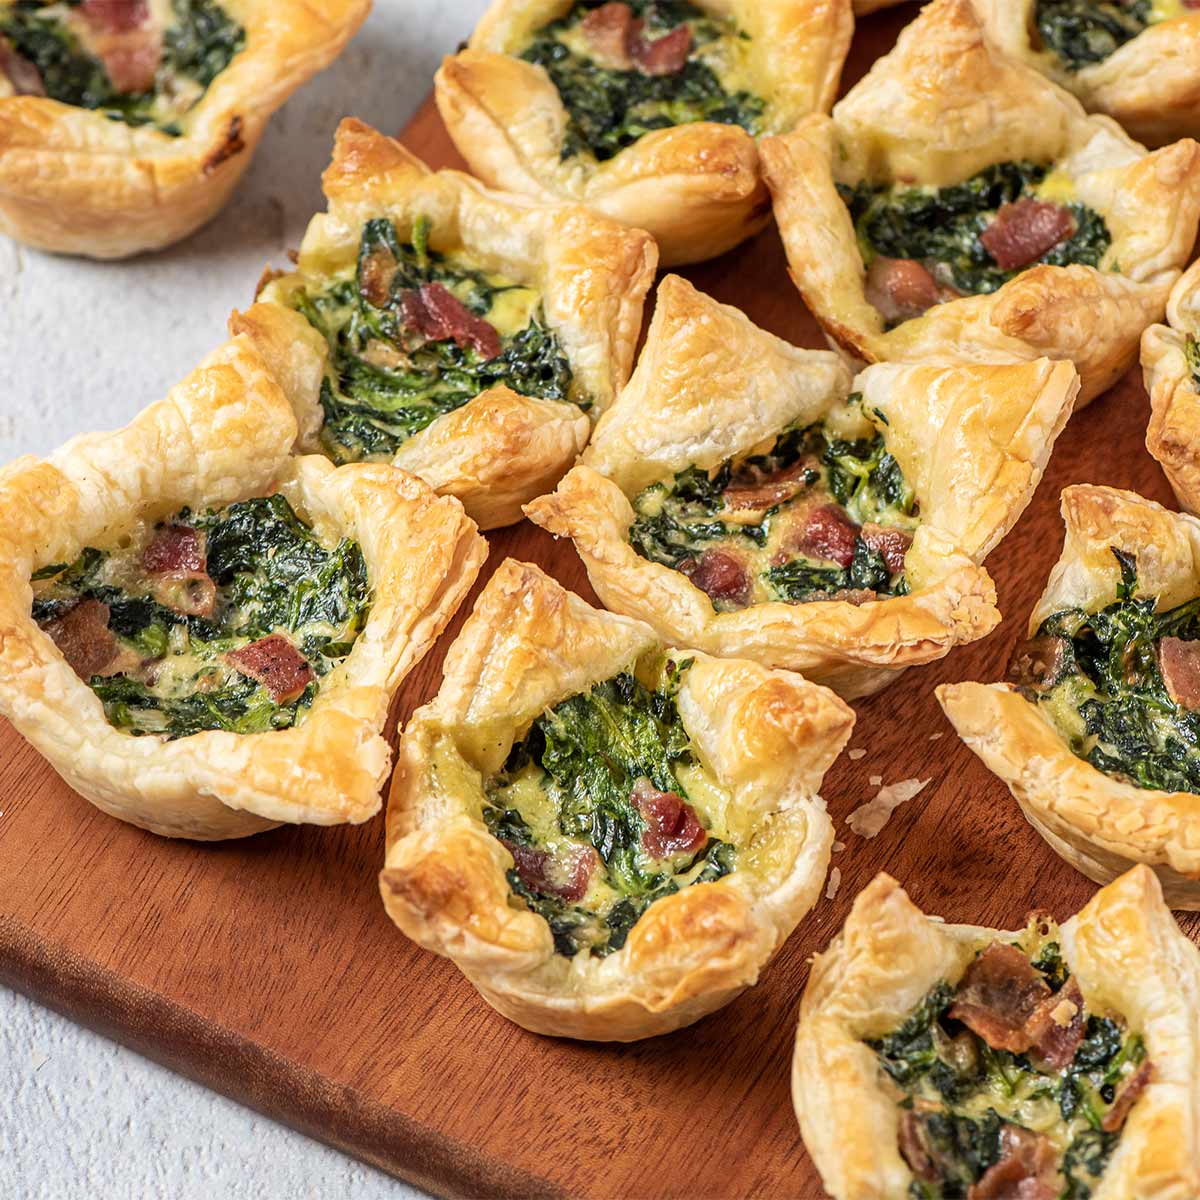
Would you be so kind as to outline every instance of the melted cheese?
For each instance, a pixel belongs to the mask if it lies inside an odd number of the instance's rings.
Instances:
[[[1078,196],[1074,181],[1070,175],[1064,171],[1056,169],[1046,175],[1042,182],[1033,189],[1036,196],[1043,201],[1063,205],[1078,202]]]

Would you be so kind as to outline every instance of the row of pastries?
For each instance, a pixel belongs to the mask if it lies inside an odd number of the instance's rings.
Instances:
[[[163,836],[222,840],[293,821],[327,825],[373,818],[390,775],[382,903],[406,936],[453,961],[495,1009],[536,1033],[609,1041],[643,1039],[696,1021],[752,985],[825,888],[835,836],[819,787],[856,726],[850,703],[996,629],[1002,616],[984,560],[1020,519],[1071,416],[1140,361],[1152,407],[1146,442],[1188,513],[1200,507],[1200,263],[1187,268],[1200,220],[1200,16],[1186,0],[931,0],[860,82],[833,105],[856,15],[884,5],[836,0],[498,0],[435,80],[439,112],[472,174],[430,170],[400,143],[351,118],[338,128],[324,194],[290,271],[268,271],[222,347],[130,425],[0,469],[0,710],[76,791],[107,813]],[[843,931],[813,964],[797,1027],[792,1093],[804,1140],[831,1195],[842,1198],[1190,1197],[1200,1193],[1200,958],[1167,907],[1200,908],[1195,812],[1200,791],[1200,521],[1124,491],[1079,483],[1062,493],[1066,542],[1005,683],[943,684],[937,698],[962,739],[1010,789],[1034,829],[1103,889],[1061,928],[1045,913],[1011,933],[926,918],[885,874],[858,895]],[[367,5],[213,3],[209,67],[197,67],[159,0],[114,23],[102,0],[80,6],[0,4],[0,229],[37,247],[114,258],[176,240],[216,211],[242,171],[274,105],[342,48]],[[831,348],[795,347],[673,274],[661,278],[641,353],[642,314],[659,266],[701,261],[730,249],[774,220],[796,288]],[[394,761],[384,730],[391,700],[467,599],[485,566],[488,531],[525,518],[574,545],[604,609],[595,609],[534,566],[508,559],[495,567],[449,648],[438,694],[404,725]],[[30,22],[101,76],[76,93],[35,52]],[[122,90],[117,77],[157,27],[158,73]]]

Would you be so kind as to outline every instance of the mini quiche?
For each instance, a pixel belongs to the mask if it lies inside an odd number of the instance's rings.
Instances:
[[[1038,70],[1078,97],[1089,111],[1106,113],[1117,120],[1132,136],[1149,145],[1161,145],[1179,137],[1200,135],[1200,0],[973,0],[975,9],[998,48]]]
[[[829,111],[854,27],[850,0],[635,0],[601,3],[596,0],[494,0],[464,50],[445,61],[436,78],[436,103],[455,144],[475,174],[491,185],[541,198],[582,202],[617,220],[652,232],[666,264],[696,262],[724,252],[767,224],[770,206],[760,171],[755,138],[764,133],[786,133],[806,114]]]
[[[216,214],[249,164],[270,116],[297,88],[335,59],[369,13],[367,0],[0,0],[0,232],[40,249],[109,259],[164,247],[188,235]]]
[[[335,468],[322,457],[290,457],[297,428],[288,403],[248,340],[239,337],[215,353],[168,396],[116,433],[79,436],[45,460],[25,457],[0,470],[0,711],[45,756],[68,784],[105,812],[158,834],[204,840],[243,836],[283,822],[362,822],[377,812],[392,753],[382,734],[391,695],[451,618],[482,565],[487,547],[457,501],[440,497],[405,472],[378,464]]]
[[[608,608],[647,621],[667,642],[801,672],[851,698],[877,691],[906,666],[928,662],[986,634],[999,622],[993,583],[980,564],[1025,509],[1071,408],[1079,381],[1070,363],[939,366],[875,365],[854,378],[835,353],[799,349],[754,326],[742,313],[702,295],[677,276],[663,280],[645,348],[629,386],[601,421],[585,454],[556,490],[525,508],[531,519],[556,535],[572,538],[599,596]]]
[[[1174,923],[1152,871],[1137,866],[1103,889],[1060,927],[1049,914],[1034,913],[1021,933],[948,923],[923,914],[891,877],[881,873],[856,899],[843,929],[824,954],[817,955],[801,1004],[793,1064],[793,1099],[804,1140],[831,1197],[841,1200],[1190,1200],[1200,1193],[1200,1098],[1196,1058],[1200,1017],[1200,954]]]
[[[399,927],[422,946],[451,958],[493,1007],[532,1032],[594,1040],[629,1041],[679,1028],[717,1009],[749,986],[820,893],[831,853],[832,825],[816,789],[853,730],[854,714],[835,695],[790,673],[665,648],[643,623],[595,610],[534,567],[509,559],[495,572],[446,658],[442,688],[435,700],[415,713],[402,738],[389,802],[386,864],[380,879],[385,908]]]
[[[937,698],[962,739],[1009,787],[1030,822],[1065,859],[1095,881],[1106,882],[1135,862],[1153,866],[1173,907],[1200,909],[1200,846],[1196,834],[1200,804],[1200,522],[1120,489],[1080,485],[1065,489],[1061,498],[1066,537],[1063,552],[1029,620],[1029,642],[1016,647],[1008,683],[942,685]]]
[[[232,321],[233,331],[249,333],[274,371],[298,416],[302,451],[323,453],[339,464],[358,460],[391,461],[460,501],[483,529],[519,521],[521,504],[554,485],[585,445],[594,419],[609,406],[628,376],[657,257],[652,240],[578,206],[551,204],[491,192],[461,172],[431,172],[397,142],[354,120],[344,120],[338,130],[332,164],[323,177],[330,210],[312,219],[294,273],[267,279],[255,306]]]
[[[807,117],[790,136],[763,140],[761,154],[796,286],[832,341],[855,359],[915,361],[1054,358],[1074,361],[1081,377],[1080,405],[1106,389],[1134,362],[1141,332],[1163,315],[1168,294],[1189,257],[1200,214],[1200,147],[1189,138],[1149,154],[1106,117],[1089,117],[1075,99],[1031,68],[999,54],[987,41],[968,0],[933,0],[901,35],[895,48],[826,116]]]
[[[1200,261],[1187,270],[1173,289],[1167,307],[1167,325],[1152,325],[1142,336],[1141,359],[1144,382],[1151,401],[1151,415],[1146,434],[1146,449],[1159,462],[1182,507],[1193,513],[1200,512]]]

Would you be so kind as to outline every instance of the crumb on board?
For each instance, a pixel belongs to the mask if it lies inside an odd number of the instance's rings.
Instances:
[[[936,732],[931,734],[929,738],[930,741],[936,741],[944,736],[944,732]]]
[[[833,867],[830,873],[825,893],[825,897],[830,900],[834,899],[841,884],[841,872],[839,868]]]
[[[921,780],[913,778],[899,781],[880,788],[875,798],[854,810],[847,819],[847,823],[853,832],[865,838],[874,838],[885,827],[895,809],[914,797],[930,783],[930,779]]]
[[[875,774],[869,776],[868,781],[871,786],[878,788],[883,782],[881,775]]]
[[[847,753],[847,757],[852,761],[856,761],[866,756],[867,751],[863,748],[852,748]]]
[[[839,853],[846,849],[846,844],[840,841],[834,841],[832,848],[832,853]]]

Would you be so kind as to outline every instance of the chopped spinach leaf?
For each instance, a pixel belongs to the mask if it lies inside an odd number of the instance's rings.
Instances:
[[[1043,46],[1057,57],[1070,72],[1107,59],[1121,46],[1142,32],[1152,21],[1151,0],[1036,0],[1034,21]]]

